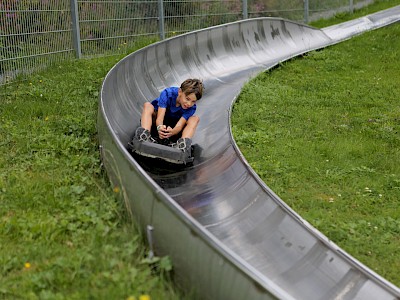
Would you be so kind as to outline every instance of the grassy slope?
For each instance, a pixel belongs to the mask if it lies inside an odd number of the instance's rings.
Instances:
[[[398,53],[400,46],[400,23],[389,27],[370,32],[335,46],[321,50],[283,64],[271,71],[263,73],[247,84],[234,107],[233,120],[233,129],[236,141],[249,162],[261,177],[278,195],[301,215],[331,239],[361,261],[394,283],[400,286],[400,211],[397,206],[400,196],[400,87],[398,79],[400,68]]]
[[[400,0],[375,0],[373,4],[357,10],[353,14],[345,13],[337,13],[334,17],[327,19],[322,19],[311,23],[310,25],[320,28],[326,27],[332,25],[344,22],[353,19],[361,17],[372,13],[390,8],[395,6],[400,5]]]
[[[2,87],[0,93],[0,204],[0,298],[40,299],[124,299],[130,296],[150,295],[155,299],[178,299],[177,293],[171,288],[171,283],[164,279],[171,265],[165,257],[157,264],[153,265],[146,261],[146,250],[140,234],[126,218],[114,192],[109,187],[108,180],[100,168],[96,130],[96,118],[99,87],[107,71],[118,61],[111,57],[107,58],[77,61],[55,66],[46,71],[32,77],[27,81]]]
[[[140,234],[126,218],[114,191],[110,191],[109,184],[99,165],[95,124],[96,120],[98,91],[105,74],[116,62],[116,58],[104,58],[64,63],[32,77],[28,81],[0,87],[0,284],[0,298],[25,299],[121,299],[148,294],[154,299],[177,299],[181,298],[165,278],[171,266],[166,257],[153,266],[145,259],[146,251]],[[338,232],[347,230],[346,224],[338,223]],[[342,16],[334,22],[343,21],[346,16]],[[393,178],[392,184],[396,187],[397,179]]]

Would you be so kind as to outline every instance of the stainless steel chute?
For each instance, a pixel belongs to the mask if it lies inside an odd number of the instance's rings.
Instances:
[[[188,290],[193,290],[196,299],[374,299],[400,299],[399,289],[357,261],[315,229],[284,203],[252,170],[237,148],[230,131],[230,109],[244,83],[256,74],[292,57],[342,41],[362,32],[400,21],[400,5],[392,9],[321,30],[287,20],[272,18],[250,19],[193,32],[150,45],[124,58],[111,69],[103,83],[99,108],[98,127],[103,162],[113,184],[119,187],[127,208],[144,228],[151,226],[152,241],[156,255],[168,255],[172,258],[177,281]],[[201,122],[193,141],[198,145],[193,166],[172,172],[144,168],[127,151],[127,145],[139,123],[143,102],[155,99],[164,87],[178,85],[189,76],[204,79],[206,90],[202,99],[198,103],[198,112]]]

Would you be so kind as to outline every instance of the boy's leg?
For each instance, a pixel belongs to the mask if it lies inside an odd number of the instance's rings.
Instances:
[[[141,126],[136,129],[135,134],[133,138],[133,140],[138,140],[139,142],[146,141],[155,142],[151,135],[151,129],[153,121],[153,115],[155,114],[153,105],[151,103],[147,102],[144,104],[143,111],[141,117]]]
[[[192,140],[191,140],[195,132],[197,127],[200,120],[198,116],[193,116],[189,118],[185,127],[183,130],[182,135],[176,142],[176,143],[172,144],[172,147],[177,148],[181,150],[186,153],[189,157],[192,155],[191,150]]]
[[[151,127],[153,122],[154,106],[149,102],[145,102],[147,103],[144,103],[143,111],[141,117],[141,127],[142,127],[150,131],[151,131]]]
[[[191,139],[193,137],[200,120],[198,116],[191,116],[188,120],[186,125],[183,130],[182,134],[182,138],[189,138]]]

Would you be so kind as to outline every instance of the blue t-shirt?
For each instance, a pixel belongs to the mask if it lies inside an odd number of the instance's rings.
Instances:
[[[162,108],[166,108],[166,117],[175,119],[179,119],[182,117],[187,120],[195,113],[196,109],[196,104],[191,107],[187,109],[184,109],[180,106],[176,107],[176,102],[178,95],[179,87],[171,87],[164,89],[161,93],[159,97],[151,102],[154,107],[155,111],[157,111],[159,107]]]

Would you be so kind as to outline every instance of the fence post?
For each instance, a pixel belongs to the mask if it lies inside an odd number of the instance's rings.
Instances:
[[[80,32],[79,21],[78,9],[77,0],[72,0],[70,1],[71,5],[71,10],[72,30],[73,42],[76,55],[77,58],[80,59],[82,55],[81,48]]]
[[[352,15],[354,13],[354,9],[353,0],[349,0],[350,4],[349,2],[350,12]]]
[[[248,17],[248,1],[246,0],[242,0],[242,5],[243,15],[243,19],[247,19]]]
[[[164,15],[163,0],[158,0],[158,10],[159,16],[158,20],[159,22],[159,32],[160,38],[161,40],[165,39],[164,19]]]
[[[303,0],[304,2],[304,23],[307,24],[308,24],[309,18],[309,1],[307,0]]]

